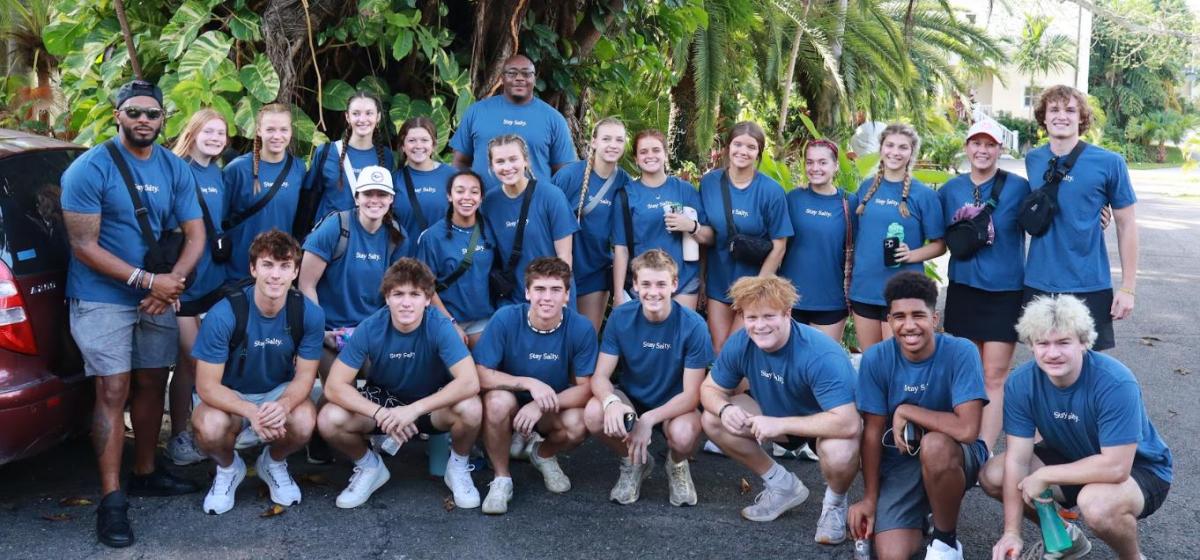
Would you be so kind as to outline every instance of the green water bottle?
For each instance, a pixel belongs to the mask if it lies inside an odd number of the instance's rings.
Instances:
[[[1035,505],[1039,520],[1045,549],[1047,553],[1055,553],[1064,551],[1070,548],[1072,543],[1064,523],[1058,513],[1056,504],[1051,500],[1052,494],[1051,490],[1047,489],[1040,496],[1043,500],[1035,500]]]
[[[884,243],[883,257],[885,266],[889,268],[897,268],[902,264],[897,260],[896,253],[899,246],[904,242],[905,236],[903,225],[893,221],[888,227]]]

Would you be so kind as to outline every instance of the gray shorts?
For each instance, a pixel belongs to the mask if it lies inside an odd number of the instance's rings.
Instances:
[[[253,394],[245,394],[240,392],[234,391],[241,399],[251,403],[257,407],[267,402],[277,401],[287,389],[291,382],[284,382],[273,389],[265,393]],[[192,399],[193,409],[200,404],[201,400],[197,392],[193,392]],[[246,429],[250,424],[249,419],[242,418],[242,430]]]
[[[920,460],[916,457],[904,456],[899,461],[892,462],[890,470],[885,471],[881,469],[879,497],[876,510],[875,533],[896,529],[923,529],[927,516],[931,511],[923,484]],[[963,469],[966,483],[965,490],[973,487],[977,479],[979,470],[988,457],[988,451],[982,440],[977,440],[971,444],[960,444],[963,454]]]
[[[471,321],[460,322],[458,325],[468,336],[482,333],[486,328],[491,318],[484,318]]]
[[[178,326],[174,311],[169,309],[160,315],[146,314],[134,306],[71,299],[69,303],[71,333],[81,352],[85,365],[85,373],[89,376],[107,376],[129,372],[136,369],[165,368],[175,364],[178,352]]]

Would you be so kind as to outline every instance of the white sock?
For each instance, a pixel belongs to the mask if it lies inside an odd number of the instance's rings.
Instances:
[[[449,456],[448,464],[451,465],[464,468],[469,464],[469,457],[466,455],[460,455],[451,448]]]
[[[773,488],[783,488],[790,485],[790,481],[791,473],[779,464],[773,461],[771,468],[761,477],[766,485]]]
[[[364,469],[377,467],[379,462],[379,457],[375,453],[368,449],[364,455],[364,456],[354,461],[355,465]]]
[[[219,470],[226,472],[230,472],[234,471],[239,461],[239,457],[235,450],[234,456],[229,465],[224,467],[217,463],[216,465]]]
[[[835,492],[829,487],[827,487],[824,495],[823,505],[834,506],[842,506],[846,505],[847,499],[847,494],[839,494]]]
[[[275,460],[271,455],[271,450],[270,446],[264,446],[262,453],[265,459],[268,464],[281,463],[286,463],[286,458],[283,460]]]

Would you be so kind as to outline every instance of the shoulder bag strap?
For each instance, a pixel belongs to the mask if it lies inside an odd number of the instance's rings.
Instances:
[[[596,191],[591,199],[586,205],[582,207],[580,212],[577,216],[577,220],[581,221],[583,216],[590,214],[600,203],[614,184],[619,171],[615,167],[613,171],[603,184],[600,189]],[[586,186],[581,194],[581,199],[586,193]]]
[[[304,332],[305,299],[300,291],[293,289],[289,289],[285,309],[287,315],[286,322],[289,333],[294,345],[293,351],[295,355],[299,355],[300,347]]]
[[[276,195],[287,178],[293,163],[293,155],[287,154],[283,168],[265,195],[248,208],[240,212],[236,212],[227,220],[223,224],[224,231],[227,231],[242,223],[264,208]]]
[[[1061,174],[1057,172],[1057,169],[1051,169],[1052,173],[1052,177],[1043,188],[1047,189],[1047,193],[1054,199],[1057,200],[1057,195],[1061,181],[1071,170],[1080,155],[1088,145],[1085,141],[1079,140],[1062,164],[1062,169]]]
[[[116,140],[110,140],[104,144],[122,177],[133,205],[136,219],[144,241],[148,249],[155,246],[157,242],[148,218],[148,212],[135,186],[131,171],[127,162],[116,146]]]
[[[436,292],[442,292],[453,284],[472,266],[473,258],[480,235],[482,227],[477,219],[475,226],[469,239],[467,249],[464,257],[459,263],[455,270],[450,273],[445,279],[438,283],[435,289]]]
[[[628,186],[618,191],[617,195],[621,197],[621,201],[624,226],[624,231],[628,256],[630,262],[636,255],[633,228],[631,207],[628,196]],[[627,276],[628,274],[628,265],[627,267]]]
[[[522,205],[518,221],[512,252],[505,267],[506,270],[514,270],[522,255],[525,228],[529,209],[537,184],[536,180],[531,179],[523,196]]]
[[[999,203],[1000,197],[1006,182],[1007,172],[998,169],[995,178],[992,195],[981,211],[981,213],[992,214]]]
[[[428,223],[426,218],[420,205],[415,191],[415,187],[411,177],[410,170],[407,164],[402,166],[403,176],[407,187],[406,192],[412,211],[417,219],[418,225],[422,232],[428,228]]]
[[[733,220],[730,187],[730,180],[728,176],[728,171],[722,171],[721,186],[721,192],[723,201],[726,223],[727,237],[727,241],[731,240],[737,234],[737,230]]]

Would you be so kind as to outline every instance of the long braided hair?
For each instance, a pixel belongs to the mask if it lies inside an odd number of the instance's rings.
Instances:
[[[449,177],[445,187],[445,190],[448,200],[451,195],[453,190],[453,185],[458,178],[464,176],[472,177],[483,192],[483,180],[481,176],[470,169],[459,170]],[[452,239],[452,221],[454,213],[454,209],[453,204],[448,204],[445,216],[445,239]],[[480,206],[482,205],[476,205],[476,218],[478,227],[482,227],[483,215]]]
[[[252,155],[253,192],[256,196],[261,190],[261,183],[259,179],[259,170],[261,157],[262,143],[262,135],[256,131],[261,124],[262,118],[265,114],[283,114],[288,116],[289,124],[291,121],[291,104],[280,102],[275,102],[263,106],[258,112],[255,119],[255,126],[256,132],[253,140]],[[293,135],[289,144],[295,140]]]
[[[902,123],[894,123],[887,126],[880,135],[880,142],[881,146],[890,135],[902,135],[907,137],[912,144],[912,154],[906,166],[904,177],[902,181],[903,185],[899,207],[899,211],[902,217],[907,218],[911,215],[907,203],[911,187],[912,171],[915,165],[920,148],[921,141],[917,132],[912,126]],[[857,215],[862,215],[865,211],[867,203],[875,194],[884,178],[884,167],[881,161],[879,169],[870,187],[861,199],[856,211]]]
[[[337,165],[337,190],[341,192],[345,179],[343,170],[349,149],[349,144],[353,131],[353,127],[349,122],[349,107],[346,112],[347,125],[341,138],[342,142],[342,148]],[[382,127],[377,123],[372,134],[372,143],[376,152],[377,162],[380,167],[386,167],[385,154],[386,142],[383,137]],[[367,99],[373,103],[377,113],[382,118],[383,109],[381,101],[372,93],[360,89],[348,100],[348,106],[360,99]]]
[[[585,160],[585,165],[582,177],[582,184],[576,211],[577,221],[581,222],[583,217],[583,209],[585,205],[585,201],[589,190],[590,176],[597,156],[596,151],[591,142],[588,143],[588,154]],[[598,121],[593,127],[591,136],[591,140],[594,142],[601,127],[611,125],[616,126],[620,126],[624,132],[625,127],[623,122],[618,118],[614,116],[609,116]],[[618,169],[614,168],[613,173],[617,173]]]

